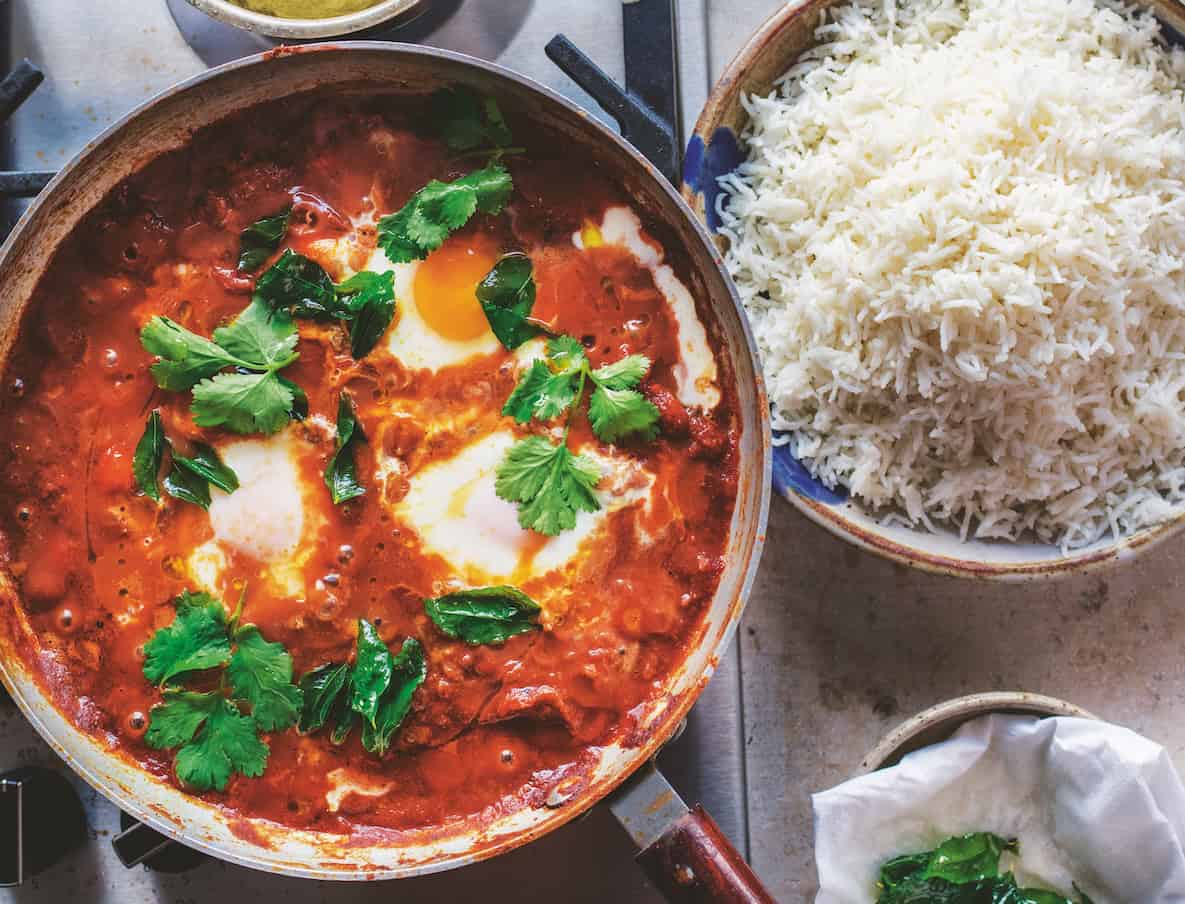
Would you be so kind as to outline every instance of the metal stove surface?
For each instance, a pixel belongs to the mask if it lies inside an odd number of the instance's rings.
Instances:
[[[0,132],[0,167],[43,170],[58,168],[117,117],[174,83],[213,65],[267,48],[271,42],[213,22],[181,0],[121,0],[117,3],[92,3],[85,0],[0,0],[0,54],[5,68],[26,56],[46,72],[46,81]],[[0,901],[61,902],[75,897],[96,904],[165,901],[187,904],[223,898],[282,897],[293,902],[376,901],[397,894],[407,902],[506,898],[530,901],[659,900],[632,862],[633,846],[604,807],[534,844],[505,856],[452,873],[400,882],[397,886],[323,883],[272,876],[211,860],[175,876],[139,868],[124,869],[108,842],[120,830],[118,809],[70,774],[85,806],[91,839],[57,865],[14,889],[0,889]],[[605,118],[593,101],[546,59],[542,48],[561,30],[617,80],[623,77],[621,7],[612,0],[439,0],[432,12],[385,38],[421,42],[495,60],[539,80]],[[725,659],[695,710],[683,735],[661,754],[660,763],[671,782],[689,800],[702,801],[728,835],[745,850],[748,840],[739,675],[735,654]],[[686,125],[702,105],[708,89],[705,0],[679,0],[680,97]],[[31,764],[61,766],[6,696],[0,703],[0,771]],[[6,232],[24,205],[7,203],[0,226]]]

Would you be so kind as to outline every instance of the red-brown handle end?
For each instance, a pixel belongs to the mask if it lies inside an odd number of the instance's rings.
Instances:
[[[639,854],[637,860],[649,877],[672,904],[708,904],[712,902],[736,902],[740,904],[774,904],[774,899],[765,889],[756,875],[701,806],[697,806],[674,822],[658,840]]]

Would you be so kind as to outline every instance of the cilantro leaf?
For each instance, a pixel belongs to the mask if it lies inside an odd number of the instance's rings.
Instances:
[[[537,617],[540,611],[540,606],[519,588],[504,585],[469,589],[424,601],[425,611],[440,630],[450,637],[463,640],[472,645],[501,643],[513,636],[538,628]]]
[[[279,245],[287,232],[292,206],[290,205],[274,216],[260,218],[242,230],[240,234],[240,253],[237,266],[241,272],[250,272],[256,270]]]
[[[133,471],[136,482],[144,494],[158,503],[161,497],[158,481],[158,476],[163,459],[165,441],[163,428],[159,410],[153,410],[146,423],[144,432],[136,447],[133,458]]]
[[[175,758],[174,767],[178,779],[197,790],[224,790],[232,773],[237,773],[250,777],[262,776],[267,763],[270,748],[258,737],[255,721],[252,717],[242,715],[230,701],[219,696],[219,702],[212,706],[203,726],[196,738],[180,747]]]
[[[624,357],[617,361],[591,371],[590,376],[595,384],[602,387],[615,390],[634,389],[649,371],[651,363],[647,356],[634,354]]]
[[[426,680],[427,670],[426,659],[421,644],[414,638],[406,638],[398,654],[393,658],[390,685],[379,701],[373,722],[363,721],[361,742],[364,749],[379,756],[385,754],[395,733],[409,712],[414,692]]]
[[[535,360],[517,385],[501,411],[504,415],[513,416],[518,423],[526,423],[533,417],[540,420],[548,420],[564,412],[576,401],[579,373],[554,373],[543,360]]]
[[[227,493],[231,493],[239,487],[239,481],[234,471],[222,461],[215,449],[208,445],[200,442],[194,444],[193,458],[173,455],[174,464],[215,486]]]
[[[324,269],[314,261],[286,248],[280,258],[257,279],[252,299],[275,312],[283,311],[292,317],[310,319],[333,319],[339,316],[340,308],[332,279]]]
[[[635,389],[614,389],[599,385],[591,394],[588,413],[590,423],[596,436],[605,443],[612,443],[628,435],[636,434],[648,440],[657,437],[659,414],[658,408]]]
[[[304,698],[301,689],[292,683],[293,664],[291,656],[281,644],[264,640],[256,626],[247,624],[235,632],[235,651],[231,658],[227,671],[233,695],[250,703],[252,716],[263,731],[281,730],[297,723]]]
[[[149,726],[144,738],[147,745],[155,749],[167,749],[188,743],[221,699],[218,693],[197,693],[189,691],[168,689],[163,694],[164,703],[151,708]]]
[[[194,334],[167,317],[155,316],[141,330],[141,343],[148,352],[161,358],[149,368],[159,387],[172,391],[188,390],[198,382],[229,366],[240,366],[246,363],[208,339]]]
[[[493,98],[483,98],[464,86],[455,86],[437,91],[432,98],[432,109],[438,132],[450,150],[454,152],[471,151],[482,147],[499,148],[508,146],[514,140],[498,105]]]
[[[378,243],[392,262],[407,262],[422,259],[440,246],[450,233],[464,225],[478,211],[489,214],[499,213],[509,199],[513,186],[509,172],[502,165],[494,163],[451,182],[433,180],[420,190],[397,212],[380,218],[378,229]]]
[[[560,335],[549,339],[547,346],[547,355],[558,373],[576,373],[588,366],[587,357],[583,345],[573,337],[566,335]]]
[[[349,666],[345,663],[334,664],[329,662],[305,674],[301,679],[299,685],[303,695],[303,705],[297,729],[303,733],[310,733],[323,727],[334,713],[345,689],[349,674]]]
[[[520,251],[502,256],[477,287],[476,296],[495,335],[505,348],[513,350],[540,333],[539,327],[529,321],[536,297],[536,286],[531,259]]]
[[[355,443],[365,441],[365,436],[357,421],[352,402],[348,394],[343,391],[339,398],[335,447],[335,451],[325,471],[324,480],[330,491],[333,503],[337,504],[364,495],[367,490],[358,481],[353,447]]]
[[[215,342],[253,370],[278,370],[295,361],[298,356],[295,351],[299,336],[290,318],[284,310],[273,310],[256,297],[229,325],[217,328],[212,335]]]
[[[261,373],[220,373],[194,386],[192,410],[195,424],[205,427],[225,426],[233,431],[244,434],[257,433],[271,434],[277,432],[289,422],[295,399],[292,389],[273,372]]]
[[[356,359],[362,359],[375,347],[386,331],[393,318],[396,307],[393,270],[381,274],[365,271],[361,271],[337,286],[335,291],[343,302],[350,321],[351,354]]]
[[[175,460],[170,470],[166,475],[163,482],[165,490],[174,498],[197,505],[204,509],[208,509],[211,501],[207,480],[181,465]]]
[[[351,676],[351,708],[363,717],[364,723],[374,727],[380,699],[390,684],[394,665],[391,653],[372,624],[365,620],[359,620],[358,627],[355,664]]]
[[[191,593],[187,591],[175,598],[176,616],[171,625],[157,630],[144,646],[145,659],[142,672],[151,684],[166,685],[174,678],[189,672],[205,670],[225,664],[231,657],[225,613],[222,604],[206,593]]]
[[[541,436],[532,436],[515,443],[496,470],[495,490],[498,496],[508,501],[519,503],[519,525],[552,537],[575,526],[577,511],[597,511],[601,507],[593,491],[602,475],[596,462],[584,456],[573,455],[566,445],[553,445]]]

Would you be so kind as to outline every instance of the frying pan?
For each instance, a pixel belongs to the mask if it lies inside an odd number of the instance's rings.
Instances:
[[[685,278],[692,293],[710,307],[735,375],[741,427],[739,485],[723,576],[696,641],[661,693],[640,708],[638,736],[630,747],[618,741],[603,749],[593,770],[569,788],[560,787],[545,806],[521,810],[482,826],[405,832],[396,843],[307,831],[223,812],[155,777],[72,725],[53,705],[20,658],[9,632],[0,630],[0,675],[14,700],[41,735],[78,774],[127,813],[170,838],[230,862],[286,875],[328,879],[373,879],[407,877],[466,865],[512,849],[559,827],[620,787],[612,806],[644,849],[639,859],[672,900],[772,901],[711,820],[699,808],[688,810],[649,762],[674,732],[705,685],[736,626],[758,564],[770,496],[770,440],[765,396],[751,334],[712,241],[667,181],[638,151],[562,97],[501,67],[451,52],[394,43],[361,42],[280,49],[212,69],[153,99],[108,129],[58,174],[23,217],[0,250],[0,360],[6,359],[16,338],[20,317],[56,248],[116,184],[160,154],[184,145],[196,130],[258,104],[313,90],[347,93],[423,93],[457,83],[495,97],[597,160],[605,178],[627,190],[644,221],[658,222],[685,253]],[[0,572],[0,598],[19,612],[19,589],[9,574]]]

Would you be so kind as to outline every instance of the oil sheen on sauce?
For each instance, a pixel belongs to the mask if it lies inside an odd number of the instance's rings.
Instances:
[[[143,741],[146,715],[161,696],[142,676],[142,644],[172,619],[175,594],[204,586],[226,602],[247,585],[246,618],[293,653],[296,674],[351,656],[357,619],[368,618],[391,646],[416,636],[428,652],[428,675],[391,752],[381,760],[363,751],[356,735],[338,748],[321,733],[271,732],[269,765],[261,778],[233,777],[226,791],[203,797],[242,815],[330,833],[365,827],[426,830],[542,804],[558,782],[585,777],[601,744],[630,735],[632,708],[660,694],[702,632],[704,615],[718,583],[736,491],[737,414],[729,361],[702,304],[698,307],[718,373],[718,403],[708,410],[680,402],[680,331],[651,265],[598,235],[608,209],[629,209],[630,200],[598,167],[526,121],[517,126],[528,153],[508,160],[516,191],[503,216],[478,216],[401,283],[397,321],[373,354],[357,362],[340,327],[300,321],[299,360],[284,372],[309,394],[310,417],[268,440],[197,428],[189,412],[189,394],[157,390],[138,333],[151,316],[163,314],[204,336],[246,306],[254,279],[235,272],[240,229],[293,203],[288,246],[319,261],[338,279],[373,259],[376,217],[396,210],[429,179],[454,179],[476,165],[448,157],[416,99],[387,97],[346,102],[314,96],[261,108],[198,133],[187,147],[157,160],[112,192],[63,243],[37,289],[4,374],[0,525],[2,561],[20,590],[1,621],[52,699],[76,724],[166,781],[174,782],[171,752],[150,749]],[[486,345],[480,313],[462,304],[497,253],[525,250],[536,263],[537,315],[582,340],[594,367],[627,353],[645,353],[655,363],[643,388],[663,413],[660,439],[608,447],[597,442],[583,417],[573,420],[572,441],[613,465],[604,517],[564,549],[539,540],[510,546],[514,564],[507,575],[495,555],[501,528],[481,490],[447,483],[448,463],[469,454],[467,475],[480,471],[483,446],[525,434],[501,411],[528,354]],[[135,492],[130,462],[148,410],[159,407],[170,439],[215,444],[244,480],[245,509],[218,498],[210,512],[168,498],[161,507]],[[543,627],[498,646],[469,646],[444,636],[424,614],[422,599],[492,576],[516,583],[544,605]],[[366,496],[335,508],[321,479],[332,448],[336,398],[346,388],[369,438],[356,455]],[[453,487],[446,505],[416,487],[429,474]],[[451,360],[404,362],[437,346],[474,352]],[[675,273],[687,273],[676,246],[655,235]],[[421,339],[398,344],[418,318]],[[460,529],[435,530],[449,516]]]

